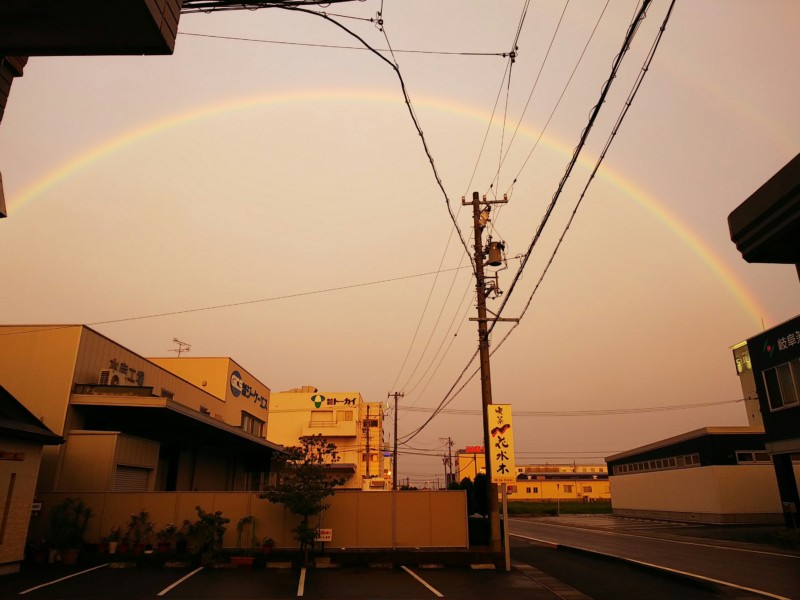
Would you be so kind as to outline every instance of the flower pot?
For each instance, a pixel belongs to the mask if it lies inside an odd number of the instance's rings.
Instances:
[[[108,552],[111,554],[116,554],[118,548],[119,542],[115,541],[109,541],[108,544]]]
[[[262,547],[262,551],[264,554],[268,554],[272,552],[274,545],[272,544],[263,544]]]
[[[252,568],[254,560],[254,556],[232,556],[231,559],[231,563],[238,568]]]

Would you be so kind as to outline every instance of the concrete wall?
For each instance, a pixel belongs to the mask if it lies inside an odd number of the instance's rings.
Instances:
[[[8,456],[13,455],[22,460],[0,460],[0,574],[17,571],[24,556],[25,542],[27,537],[32,505],[40,463],[42,446],[38,444],[4,439],[0,441],[0,450]]]
[[[342,490],[330,498],[330,508],[323,514],[322,527],[333,529],[333,540],[330,545],[339,548],[406,548],[411,547],[466,548],[468,544],[466,497],[463,491],[435,492],[429,491],[369,492]],[[299,520],[279,505],[272,504],[253,493],[243,492],[83,493],[78,495],[94,510],[85,541],[95,542],[108,535],[113,528],[119,527],[124,531],[132,512],[148,511],[157,531],[167,523],[179,525],[186,519],[196,521],[195,507],[199,505],[207,512],[222,511],[224,516],[231,519],[224,537],[224,547],[235,547],[237,534],[236,525],[241,516],[252,515],[256,518],[256,535],[259,539],[269,536],[276,540],[277,547],[292,548],[299,546],[291,532]],[[31,520],[30,539],[46,539],[48,532],[49,508],[70,495],[63,493],[42,494],[44,506],[40,514]]]
[[[614,513],[629,516],[647,516],[706,522],[722,522],[757,523],[776,522],[776,514],[782,521],[782,511],[772,465],[731,465],[701,467],[650,472],[610,477]]]

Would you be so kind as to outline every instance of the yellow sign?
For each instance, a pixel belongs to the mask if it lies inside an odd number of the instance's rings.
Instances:
[[[490,476],[493,483],[515,484],[517,475],[514,457],[514,431],[512,425],[512,412],[510,404],[492,404],[487,407],[488,417],[490,452]]]

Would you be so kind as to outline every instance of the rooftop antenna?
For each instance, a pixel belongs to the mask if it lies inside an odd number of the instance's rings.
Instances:
[[[181,354],[190,352],[191,346],[190,344],[183,342],[176,338],[172,338],[174,343],[178,344],[178,349],[170,349],[171,352],[176,352],[180,359]]]

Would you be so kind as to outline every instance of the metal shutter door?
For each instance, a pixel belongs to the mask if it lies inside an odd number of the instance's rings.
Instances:
[[[117,465],[114,480],[113,491],[130,492],[140,492],[147,491],[150,469]]]

